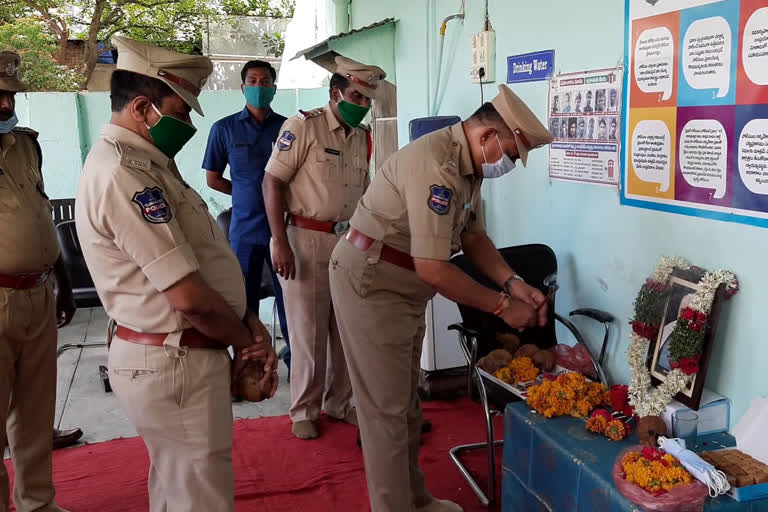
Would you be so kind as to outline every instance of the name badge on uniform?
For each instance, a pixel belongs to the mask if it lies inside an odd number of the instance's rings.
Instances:
[[[336,156],[338,156],[342,153],[340,151],[332,148],[325,148],[325,153]]]

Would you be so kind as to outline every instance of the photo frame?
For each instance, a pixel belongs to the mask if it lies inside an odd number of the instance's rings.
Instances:
[[[668,281],[669,290],[657,325],[659,325],[658,334],[651,340],[648,351],[646,365],[650,373],[653,384],[657,386],[665,381],[667,373],[670,369],[668,350],[669,338],[675,327],[681,311],[688,305],[692,296],[699,288],[698,284],[704,273],[701,269],[684,270],[675,267]],[[704,327],[704,337],[700,359],[698,364],[699,370],[688,385],[676,395],[675,399],[693,410],[698,410],[702,393],[706,379],[709,361],[717,331],[722,304],[725,298],[726,285],[721,284],[716,291],[709,315],[709,320]]]

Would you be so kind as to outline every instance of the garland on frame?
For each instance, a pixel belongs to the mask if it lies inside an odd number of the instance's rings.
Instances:
[[[627,356],[632,373],[629,389],[629,401],[640,417],[659,415],[671,401],[674,396],[685,388],[699,370],[698,364],[700,359],[706,332],[710,320],[709,315],[718,287],[722,284],[726,285],[725,299],[729,298],[737,292],[739,285],[735,276],[730,272],[723,270],[707,272],[691,265],[683,258],[662,257],[659,264],[640,290],[634,304],[635,315],[632,321],[631,341]],[[665,302],[669,294],[669,278],[675,268],[696,271],[701,277],[698,283],[698,289],[688,306],[682,310],[669,340],[670,365],[672,369],[662,384],[654,389],[649,371],[645,364],[650,340],[658,335]]]

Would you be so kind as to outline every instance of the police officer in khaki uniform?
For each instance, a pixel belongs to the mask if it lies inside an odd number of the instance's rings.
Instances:
[[[495,178],[512,171],[518,158],[525,164],[530,150],[552,141],[551,134],[511,90],[502,84],[499,95],[465,121],[420,138],[393,155],[378,172],[351,219],[349,232],[337,245],[331,257],[330,276],[332,295],[357,405],[372,512],[435,512],[463,510],[452,502],[436,500],[428,493],[418,461],[422,417],[417,387],[425,325],[425,306],[436,291],[455,301],[498,315],[513,328],[546,323],[546,299],[538,290],[524,283],[502,258],[485,232],[480,189],[483,178]],[[447,260],[461,248],[475,266],[507,292],[500,294],[479,284]]]
[[[0,53],[0,220],[0,369],[0,439],[0,447],[4,447],[7,439],[15,472],[13,500],[17,511],[63,511],[54,502],[55,491],[52,481],[52,444],[51,427],[55,415],[57,327],[68,324],[75,312],[69,279],[61,259],[51,213],[51,205],[45,193],[42,172],[42,155],[35,130],[17,127],[18,120],[15,113],[15,93],[27,90],[19,74],[20,57],[16,52],[4,51]],[[9,511],[9,483],[5,465],[0,464],[0,512]],[[54,296],[51,274],[56,278],[58,293]]]
[[[190,118],[191,108],[203,115],[197,96],[213,68],[209,58],[181,54],[123,38],[115,38],[120,57],[111,79],[112,117],[89,154],[81,176],[76,205],[76,221],[82,248],[102,303],[116,327],[109,352],[108,368],[112,387],[126,413],[147,446],[151,462],[149,474],[150,511],[233,511],[234,485],[232,462],[232,417],[230,387],[231,361],[227,346],[235,347],[237,368],[245,358],[266,360],[262,388],[272,397],[277,384],[275,356],[265,329],[256,316],[247,312],[244,284],[238,261],[209,212],[203,199],[184,182],[172,158],[195,133]]]
[[[376,95],[378,84],[386,75],[380,68],[359,63],[343,57],[336,57],[337,71],[331,78],[329,103],[325,108],[304,112],[285,121],[267,166],[263,187],[266,207],[272,234],[272,261],[275,270],[280,276],[292,345],[291,406],[292,431],[300,439],[310,439],[319,436],[315,423],[323,407],[328,415],[357,425],[356,413],[350,404],[352,392],[331,299],[328,277],[328,264],[331,252],[348,225],[348,221],[369,183],[367,129],[360,126]]]

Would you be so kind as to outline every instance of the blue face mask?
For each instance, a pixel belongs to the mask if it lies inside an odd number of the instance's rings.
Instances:
[[[15,128],[18,123],[18,119],[15,113],[6,121],[0,121],[0,134],[6,134],[10,132],[14,128]]]
[[[243,86],[243,92],[247,103],[253,107],[261,109],[266,108],[270,105],[275,95],[276,90],[272,87],[250,86]]]
[[[497,135],[497,142],[502,153],[502,157],[497,161],[489,164],[485,156],[484,148],[481,148],[485,161],[482,165],[482,173],[484,178],[498,178],[514,170],[516,166],[515,162],[504,152]]]

